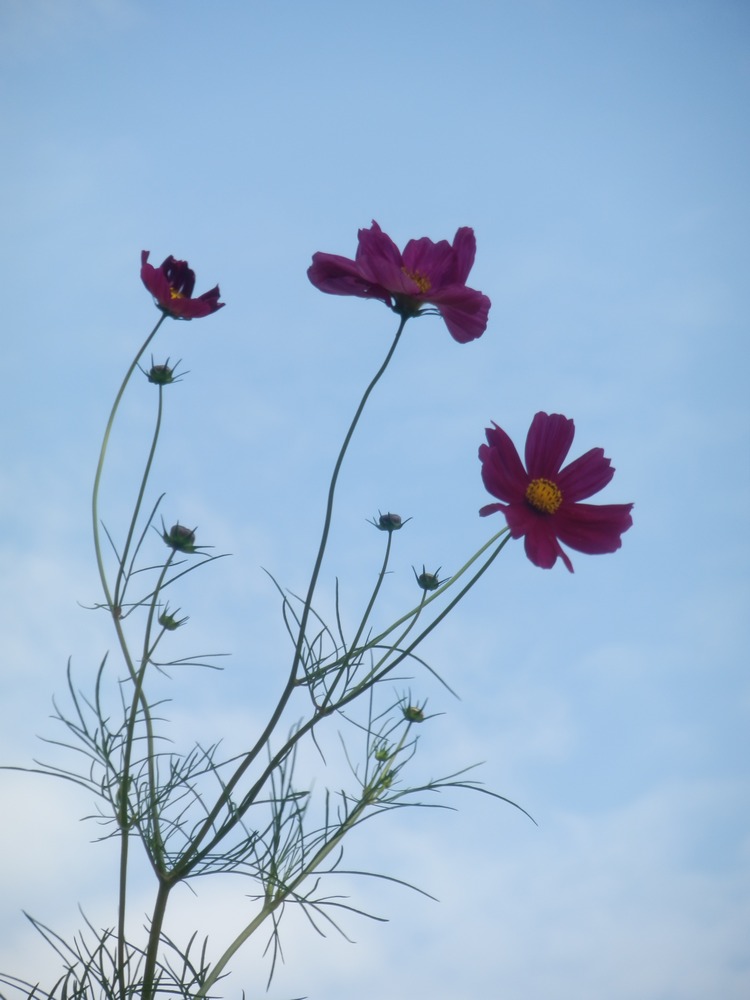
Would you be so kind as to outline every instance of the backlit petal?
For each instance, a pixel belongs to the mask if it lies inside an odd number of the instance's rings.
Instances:
[[[609,459],[604,456],[603,448],[594,448],[566,466],[559,474],[556,481],[566,501],[575,502],[590,497],[604,488],[612,479],[615,471]]]
[[[482,464],[481,474],[486,490],[500,500],[511,503],[518,502],[525,504],[525,492],[528,485],[528,477],[515,447],[507,433],[497,426],[485,429],[488,443],[479,447],[479,457]]]
[[[631,504],[596,505],[586,504],[564,504],[554,517],[556,533],[562,542],[575,550],[588,554],[602,554],[614,552],[621,547],[621,535],[632,526]]]
[[[490,299],[480,292],[463,286],[453,286],[429,299],[435,303],[452,337],[460,343],[466,343],[481,336],[486,330],[490,305]]]
[[[525,455],[526,465],[530,479],[545,478],[556,481],[557,475],[568,453],[573,441],[575,430],[573,420],[558,414],[549,414],[539,411],[534,417],[526,439]]]

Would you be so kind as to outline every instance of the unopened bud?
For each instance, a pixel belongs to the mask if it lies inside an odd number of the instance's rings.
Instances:
[[[174,616],[178,613],[170,613],[166,607],[165,609],[159,617],[158,620],[159,624],[167,631],[174,631],[184,624],[189,619],[186,617],[179,619]]]
[[[418,585],[425,591],[435,591],[444,581],[439,581],[439,576],[440,568],[433,573],[427,572],[423,564],[423,569],[421,573],[417,574],[416,569],[413,568]]]
[[[168,532],[164,531],[162,536],[165,543],[174,550],[185,553],[193,553],[196,551],[195,542],[195,531],[188,528],[177,523]]]
[[[406,705],[408,706],[402,707],[402,712],[407,722],[412,723],[421,723],[425,721],[425,717],[423,709],[418,706]]]
[[[400,515],[395,513],[390,512],[383,514],[379,512],[377,520],[373,518],[369,523],[371,523],[380,530],[390,532],[399,530],[412,518],[408,518],[404,521]]]
[[[174,370],[164,363],[163,365],[153,365],[148,373],[148,378],[149,382],[159,385],[166,385],[175,381],[174,374]]]

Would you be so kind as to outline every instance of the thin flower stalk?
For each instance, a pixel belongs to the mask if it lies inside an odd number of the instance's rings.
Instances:
[[[216,983],[231,959],[256,930],[291,896],[295,893],[298,887],[315,872],[330,854],[340,845],[344,838],[362,819],[367,809],[376,801],[381,790],[385,787],[384,782],[385,769],[381,768],[374,774],[372,779],[364,785],[359,800],[354,808],[339,826],[334,835],[327,839],[293,880],[288,884],[272,899],[267,899],[260,911],[226,949],[216,962],[196,995],[196,1000],[207,997],[208,991]],[[400,750],[408,733],[407,727],[393,756]]]
[[[110,437],[118,410],[128,384],[141,359],[156,335],[167,314],[163,313],[137,353],[128,369],[115,398],[106,426],[97,464],[92,495],[92,524],[96,557],[100,580],[104,593],[106,601],[111,610],[116,610],[105,571],[100,536],[100,520],[98,510],[100,485]]]
[[[342,699],[337,707],[350,703],[365,689],[380,681],[398,665],[408,658],[423,641],[456,606],[487,570],[497,557],[511,537],[507,529],[503,529],[479,550],[456,575],[447,581],[441,590],[437,590],[423,602],[426,604],[458,579],[478,557],[483,552],[500,536],[504,537],[479,569],[452,600],[422,631],[405,649],[401,650],[398,644],[389,645],[386,653],[357,687],[347,697]],[[392,653],[397,654],[394,660],[388,664],[388,660]],[[421,609],[421,605],[416,610],[417,614]]]
[[[322,534],[300,620],[299,634],[286,685],[267,724],[254,745],[248,752],[232,776],[227,782],[226,787],[195,837],[192,846],[183,859],[181,870],[189,872],[193,856],[199,856],[199,849],[238,783],[266,745],[277,726],[296,686],[297,676],[316,587],[327,545],[332,519],[335,493],[340,471],[350,443],[370,395],[385,372],[396,350],[408,317],[402,317],[393,341],[383,362],[364,392],[344,439],[333,469],[328,491]],[[246,798],[247,805],[227,825],[227,833],[235,824],[253,800]],[[216,838],[212,838],[210,844],[215,847]]]
[[[152,467],[160,434],[163,411],[163,387],[160,383],[158,387],[158,395],[157,414],[151,443],[144,471],[141,477],[139,488],[131,519],[122,553],[119,559],[119,565],[114,590],[114,603],[116,608],[122,609],[124,604],[126,581],[126,564],[138,521],[144,497]]]
[[[353,659],[360,659],[364,650],[358,650],[358,644],[364,631],[375,604],[387,571],[391,551],[393,534],[389,531],[382,565],[377,578],[376,583],[348,651],[341,659],[337,674],[327,690],[321,706],[323,708],[332,703],[333,694],[337,686]]]
[[[117,393],[106,425],[96,469],[92,494],[92,522],[96,560],[105,600],[113,621],[119,646],[129,674],[135,686],[134,705],[142,701],[142,689],[122,626],[119,606],[113,599],[106,574],[100,536],[99,497],[100,485],[110,438],[116,417],[127,386],[141,359],[156,335],[167,314],[163,313],[135,356],[128,369]],[[125,956],[126,952],[125,929],[128,865],[129,861],[128,796],[129,761],[132,750],[132,738],[135,721],[133,708],[131,712],[131,723],[126,741],[124,767],[121,779],[120,849],[117,950],[118,954],[117,973],[121,994],[125,996]],[[142,497],[145,482],[139,492],[139,503]]]
[[[509,529],[505,527],[496,533],[476,551],[458,571],[451,576],[435,590],[429,593],[424,590],[419,604],[403,615],[384,630],[365,643],[360,649],[356,650],[357,655],[361,655],[370,650],[382,647],[385,639],[403,624],[419,616],[426,607],[447,592],[496,541],[509,533]],[[388,649],[396,649],[401,645],[401,641],[406,633],[398,639],[389,643]],[[493,560],[497,554],[493,554],[483,569],[473,579],[478,579]],[[340,664],[338,660],[329,665],[332,669]],[[354,651],[350,650],[347,656],[354,655]],[[469,588],[465,588],[462,594],[466,593]],[[371,674],[375,673],[374,669]]]

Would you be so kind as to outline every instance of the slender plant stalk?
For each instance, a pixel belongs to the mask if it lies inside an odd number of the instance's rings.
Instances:
[[[98,510],[100,484],[110,437],[115,420],[123,395],[130,380],[143,355],[148,348],[166,317],[167,313],[163,313],[135,356],[121,384],[112,407],[105,430],[98,460],[92,494],[92,522],[95,550],[100,580],[107,603],[114,613],[115,609],[104,566],[103,555],[100,537],[100,520]]]
[[[341,664],[333,681],[328,687],[324,698],[321,704],[321,708],[326,708],[332,701],[335,689],[350,663],[360,655],[357,645],[363,633],[370,615],[374,606],[387,570],[392,544],[392,531],[389,530],[383,563],[369,601],[348,651],[341,659]]]
[[[125,932],[131,826],[136,825],[159,883],[151,917],[141,984],[141,1000],[154,1000],[159,982],[157,971],[168,901],[173,887],[191,876],[201,863],[237,826],[279,768],[294,754],[299,743],[323,719],[375,687],[395,666],[404,661],[445,617],[489,567],[510,537],[507,527],[493,536],[444,584],[428,595],[424,592],[418,605],[376,636],[362,640],[386,574],[391,552],[393,532],[389,531],[382,567],[350,645],[341,633],[343,654],[323,668],[324,694],[319,703],[312,692],[314,712],[285,738],[236,805],[231,796],[262,750],[270,750],[271,739],[298,684],[316,590],[330,534],[336,490],[344,459],[369,397],[389,366],[401,337],[408,317],[403,316],[384,360],[365,389],[341,445],[329,483],[321,537],[299,619],[293,616],[298,629],[288,678],[268,721],[258,739],[241,758],[199,827],[168,871],[162,835],[155,740],[150,708],[145,693],[146,672],[159,637],[153,638],[159,601],[175,552],[164,561],[153,590],[135,604],[149,607],[139,663],[133,659],[122,625],[122,607],[141,542],[136,543],[134,556],[130,556],[161,429],[163,401],[161,384],[155,428],[118,565],[114,591],[109,588],[100,535],[99,492],[112,429],[127,385],[165,318],[163,314],[137,353],[120,386],[107,421],[96,470],[92,498],[94,544],[101,585],[133,688],[127,715],[123,745],[118,808],[120,842],[116,981],[121,1000],[129,995],[126,979],[128,960]],[[303,855],[297,875],[287,884],[280,880],[273,892],[269,881],[261,910],[225,950],[194,998],[203,998],[220,977],[234,954],[261,924],[289,899],[361,819],[390,784],[385,767],[377,767],[369,779],[367,766],[359,797],[346,802],[353,807],[330,829],[327,824],[313,842],[320,845],[308,861]],[[131,816],[131,771],[139,712],[144,716],[148,773],[148,826]],[[449,604],[405,647],[404,643],[428,604],[455,585],[498,540],[502,539]],[[367,651],[382,650],[384,641],[397,631],[398,637],[358,681],[355,676]],[[392,762],[402,749],[409,725],[388,760]],[[304,806],[296,807],[295,824],[301,823]],[[279,812],[280,832],[289,820]]]
[[[136,354],[125,375],[115,398],[105,429],[96,469],[92,493],[92,525],[96,558],[99,575],[106,602],[112,617],[120,647],[131,678],[136,683],[136,673],[121,623],[121,609],[115,604],[109,585],[105,568],[100,534],[99,497],[101,481],[111,433],[124,393],[141,358],[155,337],[167,314],[163,312],[156,324]],[[126,996],[125,969],[126,958],[125,935],[125,924],[129,846],[129,821],[128,816],[129,786],[129,774],[125,772],[121,775],[120,796],[120,814],[118,818],[121,832],[120,843],[117,950],[117,978],[122,998]],[[142,483],[139,501],[145,487]],[[132,742],[132,731],[127,743]],[[130,748],[126,744],[126,755]]]
[[[354,808],[339,826],[337,832],[325,841],[294,879],[271,898],[266,893],[266,901],[258,914],[243,930],[228,947],[214,965],[205,981],[196,994],[196,1000],[206,997],[208,991],[219,979],[231,958],[274,911],[279,908],[337,847],[348,833],[359,823],[368,807],[376,802],[381,791],[387,786],[384,782],[385,769],[381,769],[364,786],[359,800]],[[391,760],[395,759],[405,743],[409,730],[407,726],[399,742],[390,755]]]
[[[200,845],[212,828],[217,818],[229,800],[232,792],[248,769],[268,742],[279,721],[294,690],[313,598],[323,560],[331,525],[335,492],[339,474],[349,445],[360,418],[371,393],[385,372],[394,354],[408,317],[402,317],[393,341],[383,362],[364,392],[347,432],[335,463],[329,487],[322,534],[300,621],[298,638],[288,680],[279,700],[266,726],[253,747],[248,752],[223,789],[221,794],[194,838],[191,847],[185,852],[179,869],[186,873],[193,867],[194,857],[200,851]],[[251,803],[246,797],[244,810],[239,810],[220,830],[218,836],[220,840],[235,826]],[[211,841],[212,847],[218,842],[215,836]]]
[[[160,433],[163,410],[163,387],[160,383],[158,387],[158,402],[157,415],[151,445],[142,477],[130,524],[120,559],[114,590],[114,599],[116,607],[122,608],[125,591],[129,577],[126,570],[126,565],[129,553],[153,462]]]

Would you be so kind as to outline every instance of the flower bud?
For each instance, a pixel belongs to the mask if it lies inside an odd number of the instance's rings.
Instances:
[[[408,518],[404,521],[399,514],[389,512],[384,514],[379,512],[377,520],[374,518],[368,523],[371,523],[380,530],[390,532],[399,530],[412,518]]]
[[[166,606],[164,610],[160,615],[158,619],[159,624],[167,631],[174,631],[184,624],[189,619],[186,617],[179,619],[174,616],[179,612],[170,613]]]
[[[385,530],[389,531],[398,530],[402,527],[402,519],[399,514],[389,513],[379,515],[378,526],[381,530]]]
[[[153,355],[151,357],[151,366],[148,371],[139,365],[140,370],[145,374],[149,382],[161,386],[168,385],[181,380],[184,373],[178,373],[177,370],[181,362],[179,360],[174,366],[170,365],[170,358],[168,357],[164,363],[155,365]]]
[[[439,580],[440,567],[433,573],[427,572],[423,564],[423,569],[421,574],[417,574],[416,570],[413,568],[414,573],[418,584],[424,591],[435,591],[444,581]]]
[[[407,722],[412,723],[421,723],[425,721],[424,709],[418,706],[408,705],[403,707],[402,708],[402,713]]]
[[[177,523],[168,532],[164,531],[162,536],[165,543],[174,550],[185,553],[193,553],[196,551],[195,542],[195,531],[188,528]]]
[[[161,385],[165,385],[170,384],[175,381],[174,370],[165,363],[160,365],[152,365],[148,373],[148,381],[154,384]]]

